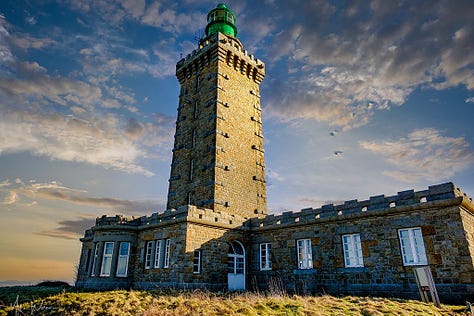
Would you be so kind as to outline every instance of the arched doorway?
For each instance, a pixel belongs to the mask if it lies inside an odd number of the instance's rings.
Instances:
[[[245,250],[242,244],[238,241],[233,241],[229,243],[228,258],[228,291],[245,290]]]

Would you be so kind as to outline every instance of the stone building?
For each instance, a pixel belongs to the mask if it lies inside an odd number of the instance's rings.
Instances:
[[[452,183],[431,186],[425,191],[403,191],[393,196],[376,195],[365,201],[352,200],[340,205],[326,205],[318,209],[310,209],[267,216],[264,155],[259,86],[265,75],[265,64],[247,52],[237,38],[234,13],[221,4],[208,13],[206,32],[197,49],[177,63],[176,73],[181,86],[169,186],[167,210],[138,218],[101,216],[84,234],[76,286],[99,289],[118,288],[203,288],[213,290],[281,290],[303,293],[319,293],[419,297],[413,267],[430,266],[441,300],[458,301],[474,296],[474,203]]]

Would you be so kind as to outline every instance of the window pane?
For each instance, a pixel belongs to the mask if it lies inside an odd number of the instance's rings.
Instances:
[[[166,239],[165,244],[164,262],[164,268],[168,268],[169,267],[170,253],[170,239]]]
[[[201,252],[199,250],[195,250],[194,252],[193,265],[193,273],[200,273],[201,257]]]
[[[128,242],[122,242],[120,243],[119,254],[117,263],[117,267],[116,276],[122,277],[126,277],[127,276],[128,264],[129,257],[130,243]]]
[[[228,257],[228,272],[231,273],[235,273],[235,264],[234,259],[236,258],[232,257]]]
[[[154,269],[155,268],[159,268],[161,259],[161,240],[156,240],[155,255]]]
[[[145,268],[148,269],[151,267],[152,253],[153,247],[153,243],[152,241],[148,241],[146,245],[146,251],[145,264]]]
[[[359,234],[353,234],[347,235],[342,236],[343,245],[344,261],[346,267],[362,267],[363,265],[362,251],[361,247],[360,236]]]
[[[244,258],[236,258],[236,269],[235,273],[238,274],[243,274],[244,272]]]
[[[117,276],[127,276],[128,260],[128,256],[121,256],[118,258],[117,269]]]
[[[121,244],[120,242],[120,250],[119,255],[128,255],[129,253],[129,249],[130,243],[126,242],[122,242]]]
[[[265,244],[260,244],[260,269],[263,270],[270,270],[271,268],[271,244],[267,243],[263,243]]]
[[[110,274],[111,265],[112,261],[112,255],[114,246],[114,242],[106,242],[104,246],[104,250],[103,254],[101,270],[100,275],[103,276],[109,276]]]
[[[421,228],[417,228],[399,229],[399,236],[402,255],[403,263],[405,265],[424,265],[428,264],[423,239]]]
[[[102,270],[101,275],[106,276],[106,275],[110,275],[111,259],[110,257],[104,257],[103,259]]]
[[[232,242],[233,249],[235,253],[236,254],[243,255],[244,253],[242,246],[241,247],[240,243],[236,242]]]
[[[312,267],[312,256],[311,241],[312,240],[308,239],[297,240],[298,269],[311,269]]]
[[[114,244],[110,242],[107,242],[105,243],[104,254],[110,255],[109,254],[111,255],[112,253]]]

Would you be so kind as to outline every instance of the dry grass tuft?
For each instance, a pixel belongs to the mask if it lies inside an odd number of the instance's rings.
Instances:
[[[218,315],[339,315],[343,316],[350,315],[366,316],[387,315],[466,315],[464,306],[450,306],[444,305],[440,308],[417,301],[396,299],[357,297],[309,296],[267,295],[256,293],[230,293],[220,294],[202,291],[174,292],[152,291],[133,291],[117,290],[115,291],[93,292],[65,291],[22,302],[11,302],[0,307],[0,315],[139,315],[161,315],[165,316],[207,315],[211,316]]]

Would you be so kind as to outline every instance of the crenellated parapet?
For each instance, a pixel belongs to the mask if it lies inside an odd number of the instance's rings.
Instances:
[[[233,68],[237,71],[258,83],[262,81],[265,76],[265,66],[263,62],[244,49],[240,41],[236,38],[221,33],[217,33],[205,38],[200,41],[199,48],[195,50],[177,63],[176,68],[176,75],[180,83],[184,83],[185,79],[190,77],[194,74],[198,73],[205,67],[217,60],[224,62],[229,66]]]
[[[413,206],[423,210],[423,206],[430,207],[431,203],[458,198],[462,201],[466,201],[474,211],[473,200],[452,183],[446,183],[438,185],[431,186],[426,190],[418,191],[410,190],[402,191],[392,196],[379,195],[370,197],[369,200],[360,201],[356,200],[350,200],[338,205],[331,204],[325,205],[317,209],[309,208],[303,209],[298,212],[289,211],[285,212],[280,215],[269,215],[262,219],[252,219],[251,227],[271,227],[277,225],[285,225],[301,223],[307,223],[325,219],[342,218],[356,214],[361,215],[373,215],[384,212],[399,211],[405,208],[409,209]]]
[[[213,210],[204,208],[200,208],[193,206],[189,206],[188,213],[188,220],[196,223],[206,225],[219,226],[227,228],[233,228],[245,226],[248,221],[248,219],[240,216],[236,214],[231,214],[223,212],[217,212]]]
[[[96,227],[98,226],[119,225],[138,226],[139,222],[137,217],[127,217],[123,215],[119,215],[111,216],[103,215],[103,216],[96,218]]]
[[[179,221],[191,221],[200,224],[217,226],[221,226],[227,228],[233,228],[245,225],[248,219],[234,214],[229,214],[215,211],[211,209],[201,208],[191,205],[187,205],[174,209],[170,209],[160,212],[155,212],[149,216],[135,217],[127,217],[122,215],[108,216],[104,215],[96,219],[96,225],[91,229],[85,231],[84,239],[93,238],[93,231],[104,229],[121,228],[132,227],[139,230],[149,227],[164,226],[175,223]]]

